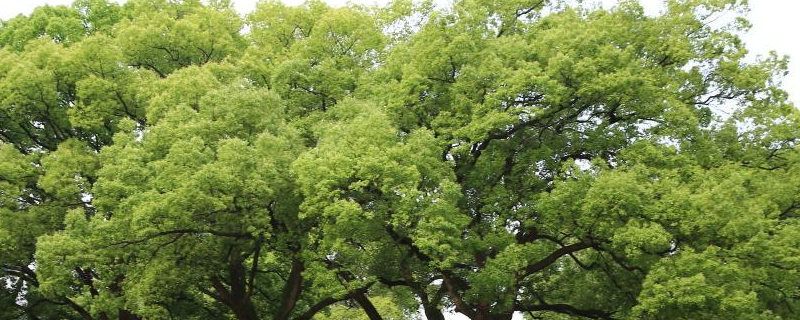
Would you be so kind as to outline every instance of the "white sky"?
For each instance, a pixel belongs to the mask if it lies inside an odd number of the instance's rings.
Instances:
[[[783,87],[789,92],[791,101],[800,107],[800,43],[796,34],[800,31],[800,19],[796,16],[800,9],[800,1],[774,0],[749,0],[751,10],[748,17],[753,25],[752,29],[743,37],[752,55],[765,55],[774,49],[779,55],[790,55],[789,74],[783,81]],[[70,4],[74,0],[0,0],[0,19],[6,20],[20,14],[29,14],[35,7],[47,4],[51,5]],[[340,6],[349,2],[361,4],[376,4],[387,3],[389,0],[324,0],[334,6]],[[257,0],[232,0],[236,8],[241,13],[246,13],[252,11]],[[659,11],[661,0],[639,0],[650,11]],[[456,320],[468,319],[458,314],[452,314],[447,319]],[[305,0],[282,0],[286,3],[294,5],[301,4]],[[614,4],[615,0],[599,0],[605,4]],[[434,0],[438,3],[450,3],[450,0]],[[113,0],[119,2],[124,2],[124,0]]]

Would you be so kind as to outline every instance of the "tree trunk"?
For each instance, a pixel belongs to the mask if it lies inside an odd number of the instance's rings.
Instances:
[[[259,318],[258,314],[253,305],[251,297],[247,289],[246,272],[243,264],[243,260],[238,252],[231,253],[229,271],[230,293],[230,298],[231,302],[230,306],[236,316],[240,320],[258,320]]]
[[[242,320],[259,320],[259,317],[254,307],[249,299],[238,302],[231,306],[231,310],[232,309],[237,319]]]

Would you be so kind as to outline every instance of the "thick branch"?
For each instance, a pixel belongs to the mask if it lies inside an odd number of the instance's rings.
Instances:
[[[302,274],[305,268],[305,266],[299,258],[292,258],[292,266],[288,280],[284,285],[281,303],[281,307],[277,312],[274,319],[289,319],[290,316],[296,305],[301,293],[303,279]]]
[[[544,269],[552,264],[556,261],[563,256],[585,249],[592,247],[592,245],[588,243],[584,242],[579,242],[577,243],[561,247],[546,257],[532,264],[528,265],[525,269],[524,273],[518,276],[517,280],[521,280],[530,275]]]
[[[383,320],[382,316],[379,313],[375,307],[369,299],[364,292],[358,292],[353,295],[353,298],[361,307],[370,320]]]
[[[475,313],[473,309],[469,307],[466,303],[462,298],[459,292],[453,276],[450,272],[445,271],[441,274],[443,274],[443,283],[455,305],[457,311],[471,318],[475,318]]]
[[[347,300],[352,299],[358,294],[365,294],[368,289],[374,284],[374,281],[364,286],[353,290],[342,297],[338,298],[328,297],[311,306],[307,311],[296,317],[292,320],[311,320],[314,315],[331,305],[335,303]]]
[[[421,251],[413,242],[412,239],[406,236],[402,236],[395,231],[391,225],[388,225],[385,229],[390,236],[396,243],[408,246],[410,250],[419,260],[424,261],[431,261],[432,259]]]

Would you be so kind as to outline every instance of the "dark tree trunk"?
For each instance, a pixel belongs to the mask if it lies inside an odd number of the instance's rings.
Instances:
[[[237,302],[230,306],[234,313],[237,319],[242,320],[259,320],[258,315],[254,307],[249,299]]]
[[[234,250],[229,253],[228,282],[227,286],[218,276],[214,275],[209,278],[213,288],[216,293],[207,290],[202,287],[198,287],[203,293],[228,306],[238,320],[260,320],[259,315],[252,302],[251,296],[252,290],[248,290],[248,282],[246,278],[246,273],[240,253]]]
[[[239,255],[234,253],[230,259],[229,275],[230,289],[230,298],[231,302],[230,306],[236,316],[240,320],[259,320],[259,316],[252,303],[251,297],[247,289],[246,272],[242,259]]]

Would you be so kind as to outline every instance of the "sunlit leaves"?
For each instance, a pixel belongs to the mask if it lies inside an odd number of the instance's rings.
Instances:
[[[44,7],[0,24],[0,261],[5,285],[0,296],[0,317],[27,318],[326,319],[359,318],[373,305],[384,318],[405,319],[422,307],[429,319],[443,320],[442,309],[453,309],[475,319],[509,319],[516,310],[545,319],[602,318],[627,319],[791,319],[798,308],[800,155],[797,151],[800,114],[778,85],[789,64],[775,53],[752,62],[738,34],[749,26],[740,16],[747,8],[740,0],[670,0],[663,12],[648,15],[636,1],[624,1],[608,10],[562,1],[519,0],[494,2],[464,0],[438,10],[429,2],[394,1],[385,7],[349,5],[338,9],[314,0],[295,7],[265,0],[243,18],[234,12],[230,1],[130,0],[122,6],[102,0],[80,0],[71,6]]]

